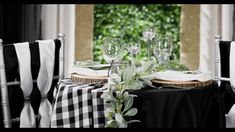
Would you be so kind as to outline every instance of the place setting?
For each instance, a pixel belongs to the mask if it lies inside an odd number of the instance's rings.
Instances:
[[[106,63],[102,64],[98,62],[92,61],[75,61],[73,67],[73,72],[71,75],[71,79],[74,81],[90,83],[99,83],[103,84],[108,83],[109,78],[114,74],[119,74],[127,67],[133,67],[138,72],[143,72],[143,71],[147,64],[149,64],[149,71],[142,75],[146,79],[153,84],[147,83],[153,87],[160,87],[164,86],[182,88],[191,88],[207,86],[212,84],[212,78],[210,73],[208,72],[198,70],[194,71],[190,70],[184,65],[175,60],[169,60],[172,52],[173,44],[172,39],[170,35],[163,34],[159,34],[155,33],[155,29],[152,27],[148,27],[143,30],[143,37],[147,45],[147,51],[148,53],[147,60],[141,60],[137,59],[139,53],[141,49],[141,42],[134,42],[126,43],[120,38],[106,38],[101,48],[102,50],[103,58]],[[127,58],[129,59],[123,60],[125,53],[127,53]]]

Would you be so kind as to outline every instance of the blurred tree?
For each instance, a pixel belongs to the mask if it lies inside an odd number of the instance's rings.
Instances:
[[[138,59],[147,60],[147,44],[144,40],[142,33],[144,28],[150,26],[155,26],[157,34],[165,34],[172,35],[173,43],[173,51],[171,57],[171,59],[179,60],[179,48],[180,42],[179,37],[180,33],[180,22],[181,6],[174,4],[168,4],[164,5],[160,4],[119,4],[121,5],[113,4],[96,4],[94,10],[94,47],[93,49],[94,61],[99,61],[104,64],[101,47],[105,38],[110,37],[119,37],[123,39],[125,43],[134,42],[141,42],[141,50],[138,55]],[[126,53],[124,59],[127,55]]]

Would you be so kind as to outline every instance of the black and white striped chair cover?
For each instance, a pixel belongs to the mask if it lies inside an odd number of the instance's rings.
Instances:
[[[64,78],[64,34],[59,34],[57,39],[51,40],[39,40],[34,42],[30,42],[18,43],[14,44],[2,45],[2,40],[0,40],[0,65],[1,101],[1,105],[3,120],[3,124],[5,128],[14,127],[50,127],[50,119],[51,105],[53,98],[53,90],[58,81]]]
[[[216,57],[214,61],[215,63],[215,80],[217,80],[220,85],[220,87],[222,91],[222,95],[224,104],[224,108],[226,115],[226,127],[235,127],[235,92],[235,59],[234,61],[235,55],[235,42],[231,41],[222,41],[222,37],[220,36],[216,36],[215,39],[215,57]],[[219,55],[220,52],[220,57]],[[220,69],[219,67],[220,65]]]

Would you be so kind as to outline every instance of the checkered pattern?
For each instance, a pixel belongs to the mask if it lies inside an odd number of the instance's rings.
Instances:
[[[85,83],[75,83],[68,80],[64,81],[60,81],[62,82],[58,83],[58,87],[56,88],[57,92],[58,93],[54,94],[55,98],[51,119],[51,127],[54,128],[84,128],[103,127],[104,121],[104,119],[101,119],[104,108],[104,106],[102,111],[101,109],[100,111],[98,104],[100,105],[104,104],[102,100],[100,99],[94,99],[95,97],[99,97],[103,93],[96,94],[96,90],[98,92],[100,88],[100,86],[84,84]],[[102,124],[100,125],[98,124],[97,123],[101,122]],[[95,95],[99,95],[97,96],[93,96],[92,93]],[[96,125],[94,125],[94,121],[96,124]]]
[[[92,90],[92,95],[93,111],[93,124],[94,128],[103,128],[105,125],[106,120],[104,111],[107,106],[104,104],[104,100],[101,98],[102,92],[103,94],[103,90],[101,89],[94,89],[96,90]]]

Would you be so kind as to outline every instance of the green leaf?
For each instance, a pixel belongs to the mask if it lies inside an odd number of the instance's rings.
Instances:
[[[146,62],[144,66],[143,74],[150,74],[152,72],[153,68],[153,62]]]
[[[113,95],[108,92],[104,92],[101,96],[102,99],[106,102],[111,101],[115,102],[116,100],[117,99],[113,97]]]
[[[124,115],[125,116],[132,116],[136,115],[138,110],[135,108],[131,108],[131,109],[127,111]]]
[[[116,106],[116,102],[111,102],[109,103],[112,108],[115,108]]]
[[[106,108],[106,111],[111,113],[115,113],[115,109],[112,107],[108,108]]]
[[[105,110],[104,112],[105,116],[107,119],[108,120],[112,120],[114,116],[114,113],[110,112],[109,112]]]
[[[129,97],[129,92],[127,91],[126,90],[123,94],[124,101],[127,100],[125,99]]]
[[[174,60],[170,60],[168,63],[168,69],[174,70],[181,71],[189,70],[189,68],[188,68],[184,65],[179,62],[180,61]]]
[[[143,82],[142,82],[138,80],[134,80],[130,81],[126,86],[126,89],[134,90],[138,90],[142,88],[143,86]]]
[[[121,104],[117,104],[116,106],[116,110],[120,112],[122,108],[123,105]]]
[[[128,127],[128,123],[127,122],[123,122],[119,124],[119,128],[127,128]]]
[[[138,122],[140,122],[140,120],[131,120],[127,122],[128,124]]]
[[[116,74],[112,74],[112,76],[108,79],[110,79],[109,84],[113,84],[111,83],[115,84],[119,84],[121,82],[121,78]]]
[[[130,95],[128,91],[126,91],[125,93],[124,91],[123,97],[123,101],[126,101],[128,99],[126,98],[133,97],[131,98],[137,97],[137,95],[131,94]]]
[[[115,116],[115,120],[120,124],[124,122],[124,118],[123,117],[120,113],[116,113]]]
[[[108,125],[112,123],[113,122],[115,122],[115,120],[110,120],[106,122]]]
[[[135,68],[131,67],[128,67],[124,69],[122,75],[121,75],[123,80],[121,81],[126,81],[130,80],[134,77],[136,73],[135,72]]]
[[[134,98],[130,96],[128,97],[127,97],[124,103],[125,108],[124,108],[123,112],[125,112],[131,108],[133,104],[134,99],[132,99]]]
[[[104,127],[109,128],[118,128],[119,126],[117,121],[113,120],[110,120],[106,122],[106,126]]]
[[[142,76],[141,75],[140,80],[143,81],[144,85],[151,86],[152,85],[152,81],[150,81],[154,78],[150,77]]]

